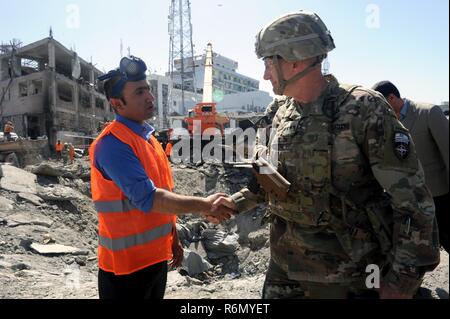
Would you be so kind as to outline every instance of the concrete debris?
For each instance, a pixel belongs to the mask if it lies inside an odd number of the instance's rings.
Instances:
[[[46,200],[59,201],[67,201],[81,199],[84,197],[79,192],[71,188],[60,185],[53,185],[50,187],[37,186],[37,194],[42,198]]]
[[[11,266],[11,268],[12,270],[17,271],[26,270],[30,270],[31,268],[31,266],[27,264],[23,263],[18,263]]]
[[[187,286],[187,281],[186,277],[181,275],[178,271],[170,271],[169,273],[168,271],[168,276],[167,281],[173,286],[175,290],[180,287]]]
[[[248,237],[250,233],[259,230],[263,227],[262,220],[265,214],[266,210],[266,205],[259,206],[254,211],[243,214],[240,214],[235,217],[234,221],[236,225],[236,231],[239,235],[239,241],[241,244],[246,243],[249,241]]]
[[[20,163],[19,156],[15,153],[11,153],[7,152],[6,154],[0,152],[0,162],[16,167],[20,167]],[[0,141],[0,143],[0,148],[2,145]]]
[[[203,272],[207,271],[213,267],[212,265],[198,254],[195,252],[188,250],[190,249],[185,249],[184,252],[184,256],[182,265],[181,269],[185,271],[186,271],[189,276],[194,276]]]
[[[9,269],[13,266],[10,263],[2,261],[0,261],[0,269]]]
[[[38,215],[32,215],[34,214],[19,212],[21,213],[16,213],[8,216],[5,218],[7,222],[8,227],[14,227],[28,225],[37,225],[45,227],[51,227],[53,223],[53,220],[47,217]]]
[[[41,164],[26,166],[25,170],[37,175],[52,177],[63,177],[73,179],[80,179],[85,180],[90,178],[90,166],[89,161],[84,158],[79,160],[78,160],[72,164],[64,164],[60,162],[50,162],[50,161],[39,163]]]
[[[36,206],[40,206],[40,205],[44,204],[44,200],[40,197],[36,195],[28,193],[18,193],[17,196],[18,198],[29,202]]]
[[[191,285],[199,286],[203,286],[204,284],[205,283],[200,280],[195,278],[190,277],[186,277],[187,285],[188,286],[193,286]]]
[[[213,229],[205,229],[202,234],[203,238],[202,243],[207,253],[209,259],[215,259],[227,256],[233,255],[239,247],[238,238],[238,234],[227,234],[226,232]]]
[[[202,173],[190,168],[180,169],[175,168],[173,171],[174,174],[176,174],[178,181],[175,186],[174,192],[184,194],[189,194],[195,196],[204,196],[205,190],[205,177]]]
[[[36,175],[25,171],[19,168],[13,166],[7,165],[0,165],[2,173],[2,177],[0,181],[0,187],[5,190],[18,193],[27,193],[36,194]]]
[[[56,242],[54,238],[49,234],[45,234],[43,237],[42,242],[44,245],[48,245],[49,244],[54,243]]]
[[[90,182],[85,182],[81,179],[71,179],[60,177],[58,179],[60,185],[66,186],[77,190],[82,194],[90,198],[91,198]]]
[[[86,266],[87,260],[88,259],[84,256],[79,256],[75,257],[74,261],[80,266]]]
[[[45,255],[57,255],[64,254],[81,255],[85,255],[89,253],[80,249],[70,246],[66,246],[58,244],[44,245],[36,243],[31,243],[30,248],[37,252],[37,253]]]
[[[0,211],[9,211],[13,209],[13,201],[10,200],[2,196],[0,196]]]
[[[264,229],[260,229],[260,230],[253,232],[248,235],[249,244],[251,249],[254,250],[258,250],[264,247],[266,243],[268,243],[269,238],[269,234],[268,230]]]
[[[56,177],[67,175],[67,171],[63,166],[61,163],[57,163],[45,162],[47,163],[42,163],[35,166],[28,166],[26,169],[30,171],[32,174]]]
[[[179,223],[178,222],[176,226],[177,228],[178,236],[184,247],[189,247],[191,243],[199,242],[202,238],[202,232],[206,227],[207,229],[207,225],[205,222],[201,221],[192,221],[184,225]]]

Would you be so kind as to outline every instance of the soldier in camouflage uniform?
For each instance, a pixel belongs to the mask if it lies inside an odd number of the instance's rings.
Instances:
[[[267,144],[259,142],[255,149],[256,156],[277,154],[277,169],[291,184],[287,200],[280,200],[273,194],[265,194],[254,187],[246,188],[228,198],[222,197],[215,202],[216,206],[225,205],[241,213],[250,210],[263,201],[268,201],[271,218],[270,240],[271,257],[263,292],[263,298],[411,298],[420,285],[425,272],[433,270],[439,263],[439,243],[432,198],[424,183],[424,174],[408,132],[398,120],[384,98],[376,92],[357,86],[342,85],[332,76],[322,76],[321,63],[329,51],[335,48],[333,40],[325,25],[316,14],[300,11],[278,18],[260,31],[257,36],[256,51],[258,57],[264,59],[266,66],[264,78],[271,81],[276,94],[284,95],[271,104],[266,115],[273,118],[271,134]],[[368,265],[377,265],[381,271],[380,289],[369,289],[366,283]]]

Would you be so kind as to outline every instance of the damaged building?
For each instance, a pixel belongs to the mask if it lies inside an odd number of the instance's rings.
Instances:
[[[25,138],[35,139],[41,136],[48,136],[50,145],[54,145],[58,138],[64,141],[73,140],[73,136],[89,136],[96,135],[102,122],[114,119],[114,112],[107,101],[102,88],[97,86],[97,77],[104,73],[94,67],[92,62],[88,62],[78,57],[77,53],[65,47],[51,36],[24,46],[11,44],[1,46],[0,57],[0,121],[2,125],[8,121],[13,122],[16,134]]]

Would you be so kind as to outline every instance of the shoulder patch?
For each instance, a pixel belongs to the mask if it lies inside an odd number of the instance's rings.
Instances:
[[[350,124],[348,123],[339,123],[334,125],[334,129],[337,131],[342,131],[350,129]]]
[[[409,137],[406,133],[398,131],[394,133],[394,139],[393,143],[394,147],[394,152],[397,157],[402,160],[406,159],[410,153],[410,139]]]

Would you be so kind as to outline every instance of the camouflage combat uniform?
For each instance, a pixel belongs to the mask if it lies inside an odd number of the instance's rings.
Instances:
[[[323,93],[316,101],[308,104],[301,104],[286,96],[271,104],[266,114],[273,115],[273,130],[267,145],[259,143],[254,150],[257,154],[278,152],[278,171],[292,183],[287,201],[280,201],[270,194],[255,194],[245,188],[232,196],[240,212],[248,211],[264,200],[268,201],[272,221],[270,232],[271,257],[263,294],[263,298],[348,298],[352,296],[376,296],[376,291],[367,289],[365,283],[367,275],[366,267],[373,263],[381,268],[381,284],[391,285],[395,289],[404,292],[413,292],[419,287],[425,271],[433,270],[439,262],[439,248],[437,228],[432,197],[424,183],[424,174],[408,132],[396,118],[394,113],[382,96],[372,90],[341,85],[331,76]]]

